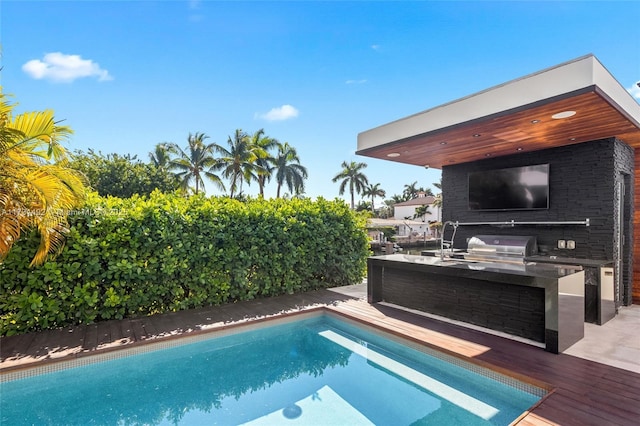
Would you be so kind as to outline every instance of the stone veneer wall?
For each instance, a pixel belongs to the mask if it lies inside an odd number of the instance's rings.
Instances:
[[[614,260],[614,216],[616,203],[615,190],[616,179],[622,172],[634,177],[634,150],[627,145],[612,138],[550,149],[443,167],[442,174],[443,206],[443,221],[449,220],[462,222],[549,221],[573,221],[590,219],[590,226],[577,225],[565,226],[546,226],[542,225],[506,227],[488,226],[462,226],[458,228],[454,243],[455,248],[466,248],[467,239],[476,234],[503,235],[536,235],[541,252],[560,257],[569,257],[604,260]],[[550,167],[550,208],[545,210],[495,211],[473,211],[468,209],[468,172],[548,163]],[[633,213],[629,212],[625,228],[627,244],[623,258],[625,262],[621,299],[624,304],[631,304]],[[576,250],[557,249],[558,239],[575,240]],[[629,188],[627,194],[629,205],[633,207],[633,179],[627,179]],[[451,235],[450,227],[444,239],[449,239]]]
[[[616,295],[617,299],[621,299],[625,305],[633,304],[633,270],[634,266],[633,262],[634,240],[634,220],[635,192],[634,188],[635,160],[635,150],[629,146],[617,140],[614,146],[614,163],[616,179],[622,181],[625,187],[624,204],[622,207],[624,216],[622,225],[625,242],[622,253],[618,253],[618,244],[616,231],[614,228],[614,259],[619,257],[623,260],[622,271],[615,271],[621,274],[623,285],[626,291],[621,295]],[[616,207],[620,201],[616,194],[614,201]]]
[[[422,272],[413,271],[390,267],[386,267],[384,283],[379,285],[381,289],[380,298],[386,302],[434,314],[518,336],[544,343],[546,339],[545,330],[545,290],[541,287],[531,287],[473,279],[468,277],[446,277],[446,281],[431,279]],[[377,272],[379,277],[383,272]]]

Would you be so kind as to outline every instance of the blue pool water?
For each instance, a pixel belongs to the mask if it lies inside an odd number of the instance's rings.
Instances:
[[[0,425],[173,425],[177,424],[194,425],[281,425],[294,424],[317,425],[506,425],[538,401],[540,397],[449,363],[327,315],[319,316],[240,333],[10,381],[0,384]]]

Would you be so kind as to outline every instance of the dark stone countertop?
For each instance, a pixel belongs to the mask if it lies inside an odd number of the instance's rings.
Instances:
[[[474,276],[478,278],[489,275],[496,277],[519,276],[523,278],[539,278],[555,280],[573,274],[582,270],[582,266],[578,265],[537,262],[526,262],[522,264],[491,262],[468,261],[463,259],[448,259],[442,260],[438,257],[402,254],[398,253],[389,255],[373,256],[368,259],[373,262],[393,262],[402,264],[408,269],[423,268],[433,268],[433,272],[454,276]]]

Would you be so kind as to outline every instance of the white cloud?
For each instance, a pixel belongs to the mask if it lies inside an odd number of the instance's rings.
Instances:
[[[107,70],[101,69],[99,65],[91,60],[87,59],[83,59],[78,55],[69,55],[58,52],[54,52],[45,54],[42,60],[36,59],[26,62],[22,67],[23,71],[35,79],[45,79],[57,82],[71,82],[79,78],[90,77],[97,77],[98,81],[107,81],[113,79]]]
[[[628,91],[634,98],[639,99],[640,99],[640,80],[632,85],[632,87],[627,89]]]
[[[368,81],[365,79],[362,79],[358,80],[348,80],[344,83],[349,85],[354,84],[364,84]]]
[[[262,114],[256,114],[256,118],[260,118],[269,121],[281,121],[297,117],[299,115],[299,111],[294,107],[287,104],[279,107],[273,108],[266,113]]]
[[[373,50],[377,50],[380,49],[380,45],[376,44],[372,44],[374,45],[371,45],[371,47]]]
[[[191,12],[188,17],[189,21],[196,23],[202,21],[206,18],[203,14],[194,12],[201,9],[201,0],[190,0],[188,3],[188,9],[193,12]]]

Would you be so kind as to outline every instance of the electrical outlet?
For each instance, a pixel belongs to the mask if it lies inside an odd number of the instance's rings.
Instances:
[[[574,240],[568,240],[566,243],[567,249],[571,250],[575,249],[576,245]]]
[[[558,239],[557,244],[558,249],[565,249],[566,247],[566,241],[564,240],[559,240]]]

